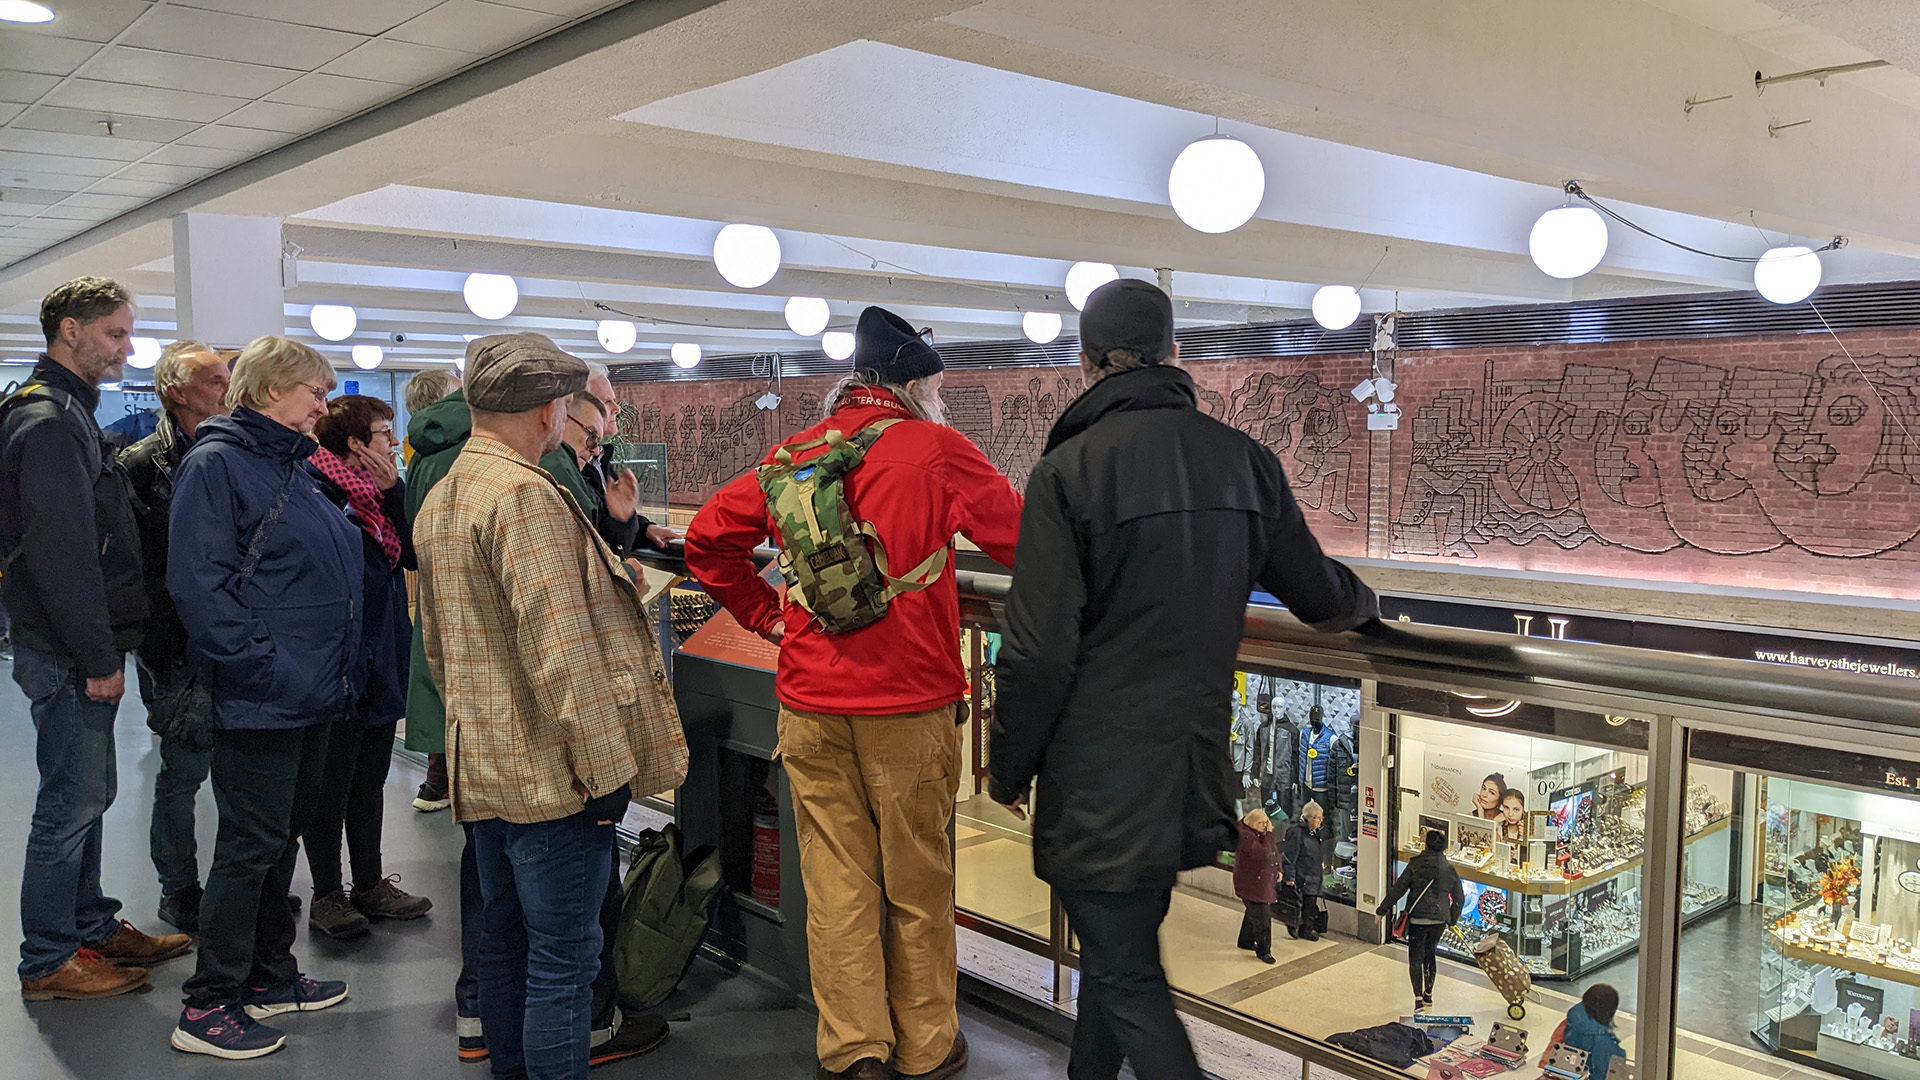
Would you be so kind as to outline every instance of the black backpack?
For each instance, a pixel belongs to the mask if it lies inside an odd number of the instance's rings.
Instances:
[[[719,853],[710,845],[685,854],[683,838],[676,825],[669,824],[662,830],[643,832],[622,885],[621,912],[613,951],[620,1004],[630,1009],[643,1010],[656,1007],[669,996],[691,966],[724,886]]]

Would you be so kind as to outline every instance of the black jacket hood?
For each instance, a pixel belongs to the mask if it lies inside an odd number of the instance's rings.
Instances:
[[[1106,377],[1091,387],[1068,408],[1051,430],[1043,454],[1090,428],[1101,419],[1113,413],[1165,409],[1193,409],[1197,407],[1197,393],[1191,376],[1183,369],[1165,363],[1120,372]]]

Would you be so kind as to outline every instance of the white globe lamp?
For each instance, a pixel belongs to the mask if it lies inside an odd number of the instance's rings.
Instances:
[[[1774,247],[1764,253],[1754,269],[1755,286],[1763,298],[1775,304],[1795,304],[1807,299],[1817,288],[1822,278],[1822,266],[1818,254],[1803,245]]]
[[[624,320],[602,320],[597,325],[597,339],[603,350],[613,354],[623,354],[633,348],[637,340],[637,329],[634,323]]]
[[[1069,301],[1076,310],[1084,310],[1085,303],[1092,291],[1107,283],[1119,279],[1118,269],[1111,264],[1081,261],[1074,263],[1067,273],[1064,284]]]
[[[847,360],[852,357],[855,347],[855,337],[853,333],[844,331],[828,331],[822,337],[822,349],[828,357],[837,361]]]
[[[149,337],[133,337],[131,341],[134,351],[127,361],[130,366],[142,370],[155,368],[163,348],[157,338]]]
[[[722,228],[714,241],[713,256],[716,268],[723,278],[736,287],[750,289],[764,285],[774,277],[781,265],[781,251],[778,239],[771,229],[763,226],[735,223]]]
[[[369,344],[359,344],[352,347],[351,352],[351,360],[358,369],[370,371],[380,367],[384,359],[384,351],[381,346]]]
[[[55,18],[55,12],[44,5],[27,0],[0,0],[0,21],[28,24],[36,24],[50,22]]]
[[[1265,193],[1265,173],[1260,158],[1248,144],[1228,136],[1216,135],[1190,143],[1177,157],[1169,173],[1168,188],[1171,205],[1182,221],[1198,231],[1214,234],[1229,232],[1245,224],[1257,211]]]
[[[802,337],[812,337],[821,333],[827,326],[830,316],[828,303],[824,298],[796,296],[787,301],[784,310],[785,320],[791,331]]]
[[[1060,314],[1053,312],[1029,311],[1024,314],[1022,320],[1022,328],[1026,337],[1034,343],[1044,345],[1052,342],[1058,338],[1062,329],[1062,318]]]
[[[519,298],[517,283],[511,276],[491,273],[472,273],[466,278],[463,288],[465,302],[470,311],[477,317],[491,321],[503,319],[512,314]]]
[[[315,334],[325,340],[335,342],[344,340],[353,334],[357,326],[357,314],[354,308],[345,305],[319,304],[310,308],[309,319],[310,325]]]
[[[1315,320],[1321,327],[1330,330],[1342,330],[1354,324],[1361,312],[1362,304],[1360,295],[1354,287],[1343,285],[1327,285],[1318,289],[1312,300],[1312,313]]]
[[[1592,271],[1604,257],[1608,246],[1608,234],[1604,220],[1598,212],[1588,206],[1565,206],[1548,211],[1536,221],[1529,235],[1529,250],[1533,261],[1542,272],[1557,279],[1578,278]]]
[[[702,358],[702,348],[697,343],[673,343],[670,353],[672,361],[676,366],[682,369],[690,369],[698,365]]]

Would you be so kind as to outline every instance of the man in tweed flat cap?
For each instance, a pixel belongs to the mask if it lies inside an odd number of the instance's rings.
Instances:
[[[445,701],[448,769],[455,816],[466,828],[476,857],[483,901],[479,1004],[494,1076],[579,1079],[588,1069],[591,990],[601,951],[599,908],[609,880],[613,832],[631,797],[674,789],[685,775],[687,751],[661,657],[632,572],[607,546],[568,495],[536,462],[561,443],[568,398],[587,384],[587,365],[537,335],[498,335],[472,343],[465,388],[473,432],[446,477],[429,492],[414,529],[421,565],[420,620],[428,665]]]

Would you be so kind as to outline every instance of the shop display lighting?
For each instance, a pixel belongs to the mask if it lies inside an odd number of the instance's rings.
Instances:
[[[46,6],[26,0],[0,0],[0,21],[28,24],[38,24],[50,22],[55,18],[55,12]]]
[[[463,288],[464,300],[470,311],[479,318],[491,321],[503,319],[512,314],[519,298],[517,283],[511,276],[491,273],[470,273],[466,279]]]
[[[127,361],[132,367],[143,370],[155,368],[163,348],[157,338],[140,336],[131,339],[134,351]]]
[[[779,242],[772,230],[764,226],[735,223],[722,228],[714,241],[713,258],[717,270],[728,283],[743,289],[757,288],[769,282],[781,267],[781,250]]]
[[[682,342],[673,344],[671,348],[671,359],[676,366],[682,369],[690,369],[698,365],[702,358],[702,347],[695,343]]]
[[[855,346],[855,337],[851,332],[841,331],[828,331],[822,337],[822,349],[828,357],[837,361],[846,360],[852,357]]]
[[[1354,287],[1343,285],[1326,285],[1317,290],[1312,300],[1312,311],[1315,321],[1322,327],[1329,330],[1342,330],[1352,325],[1360,315],[1362,303],[1358,292]]]
[[[1805,300],[1817,289],[1822,277],[1822,264],[1812,249],[1797,245],[1774,247],[1765,252],[1754,266],[1755,287],[1763,298],[1775,304],[1793,304]]]
[[[600,320],[597,325],[597,339],[603,350],[613,354],[623,354],[633,348],[637,340],[637,329],[634,323],[624,320]]]
[[[309,323],[315,334],[324,340],[335,342],[344,340],[353,334],[357,326],[357,314],[354,308],[345,305],[319,304],[312,307],[309,314]]]
[[[351,348],[351,360],[358,369],[370,371],[380,367],[384,359],[384,350],[381,346],[370,344],[357,344]]]
[[[1265,194],[1265,170],[1257,153],[1244,141],[1217,134],[1193,142],[1182,150],[1171,167],[1168,180],[1169,200],[1176,214],[1185,224],[1203,233],[1217,234],[1230,232],[1245,224],[1256,213]]]
[[[784,310],[786,323],[795,334],[804,337],[812,337],[821,333],[827,326],[830,316],[829,305],[823,297],[794,296],[787,301]]]
[[[1608,234],[1604,220],[1596,210],[1586,206],[1564,206],[1547,211],[1537,219],[1529,235],[1529,251],[1535,265],[1544,273],[1558,279],[1571,279],[1583,276],[1595,269],[1604,257],[1608,247]]]
[[[1076,311],[1083,310],[1088,297],[1098,287],[1119,278],[1119,271],[1113,264],[1079,261],[1070,267],[1065,278],[1064,287],[1069,301]]]
[[[1025,335],[1031,342],[1042,345],[1050,343],[1058,338],[1062,329],[1062,318],[1060,314],[1052,312],[1030,311],[1022,316],[1022,328]]]

